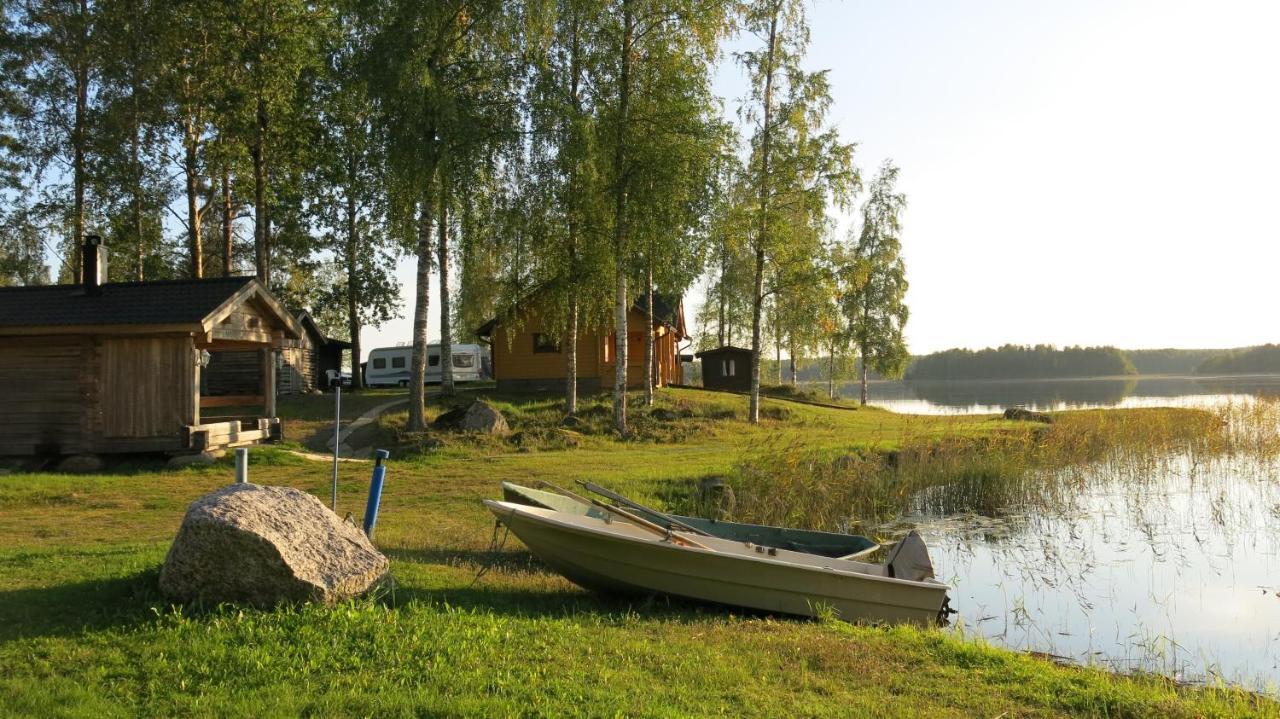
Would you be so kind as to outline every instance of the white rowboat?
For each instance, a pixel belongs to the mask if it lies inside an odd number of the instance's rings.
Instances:
[[[815,616],[826,606],[842,619],[874,622],[927,624],[936,620],[942,612],[948,587],[934,579],[923,542],[914,532],[893,548],[886,565],[831,558],[713,537],[671,532],[666,537],[623,520],[566,513],[508,502],[484,500],[488,509],[544,562],[576,584],[588,589],[627,594],[660,593],[778,613]]]

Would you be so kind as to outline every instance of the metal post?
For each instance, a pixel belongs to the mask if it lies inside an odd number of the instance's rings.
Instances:
[[[248,484],[248,448],[237,448],[235,451],[235,471],[236,483],[243,484]]]
[[[379,449],[374,452],[375,464],[371,479],[369,494],[363,524],[363,528],[367,536],[372,539],[374,534],[386,470],[384,462],[389,456],[389,451]]]
[[[336,507],[338,488],[338,478],[340,422],[341,408],[341,385],[340,380],[336,387],[335,400],[334,454],[333,460],[332,475],[332,490],[331,509],[336,513],[337,509]]]

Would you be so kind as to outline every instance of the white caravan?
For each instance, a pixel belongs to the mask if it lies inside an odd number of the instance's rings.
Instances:
[[[412,346],[376,348],[370,352],[364,374],[366,387],[409,387],[412,362]],[[453,377],[455,382],[477,381],[484,378],[483,372],[485,349],[479,344],[454,344],[452,348]],[[427,351],[426,383],[437,383],[441,381],[440,344],[428,344]]]

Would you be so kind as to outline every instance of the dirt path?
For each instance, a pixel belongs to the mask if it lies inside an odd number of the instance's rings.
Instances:
[[[337,441],[339,446],[346,444],[347,439],[356,431],[373,423],[384,413],[394,408],[409,402],[409,398],[400,398],[373,407],[339,430]],[[330,437],[326,445],[331,451],[334,447],[334,438]]]

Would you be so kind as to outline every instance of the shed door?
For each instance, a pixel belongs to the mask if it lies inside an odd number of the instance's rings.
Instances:
[[[173,436],[179,434],[183,426],[192,423],[195,402],[196,362],[190,339],[185,337],[163,338],[120,338],[104,339],[101,346],[102,356],[102,432],[104,437],[121,437],[136,438]]]

